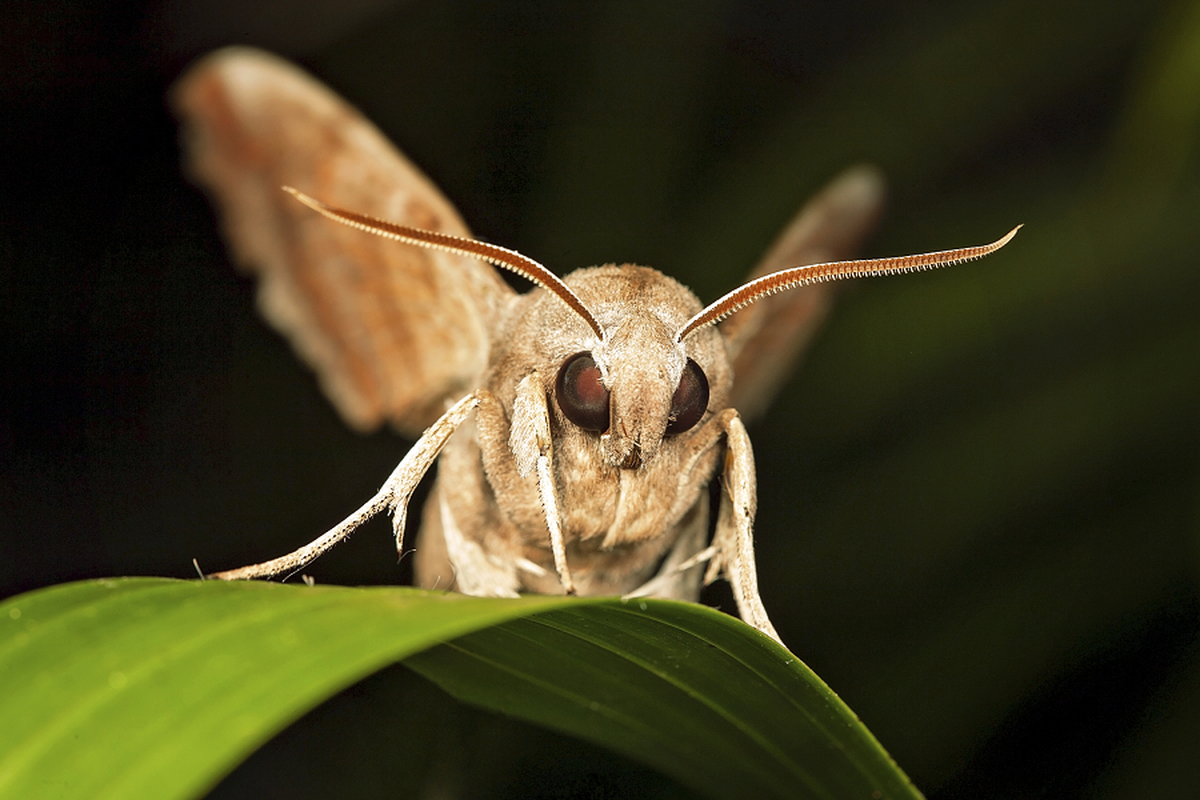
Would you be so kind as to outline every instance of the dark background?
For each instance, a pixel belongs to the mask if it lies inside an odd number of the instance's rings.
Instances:
[[[204,198],[183,180],[164,90],[192,58],[220,44],[257,44],[297,60],[361,107],[444,189],[479,235],[530,254],[559,272],[606,261],[640,261],[677,276],[708,300],[733,287],[800,202],[840,169],[859,160],[880,164],[892,183],[891,211],[866,255],[890,255],[985,242],[1021,221],[1027,226],[1005,252],[966,268],[850,286],[804,367],[766,418],[751,427],[760,471],[759,556],[763,597],[785,641],[840,693],[930,797],[1150,797],[1196,791],[1200,740],[1200,449],[1200,212],[1200,6],[1193,3],[993,2],[686,3],[252,2],[8,2],[0,19],[0,597],[76,578],[142,574],[189,577],[193,556],[209,571],[279,555],[326,529],[373,492],[408,446],[388,431],[361,438],[344,428],[286,344],[255,317],[252,284],[230,267]],[[456,706],[399,667],[366,681],[302,720],[222,784],[221,796],[399,795],[470,763],[461,784],[473,795],[672,795],[679,789],[637,766],[558,737]],[[373,525],[308,570],[320,582],[363,584],[402,580],[385,524]]]

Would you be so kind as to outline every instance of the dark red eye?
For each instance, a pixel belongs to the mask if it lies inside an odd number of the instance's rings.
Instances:
[[[590,353],[583,352],[570,357],[562,366],[556,379],[556,392],[558,405],[566,417],[577,426],[589,431],[604,432],[609,428],[610,393],[601,381],[601,373]]]
[[[669,420],[666,430],[667,435],[677,434],[692,429],[706,413],[709,397],[709,387],[705,374],[694,360],[689,359],[682,373],[680,382],[673,396]]]

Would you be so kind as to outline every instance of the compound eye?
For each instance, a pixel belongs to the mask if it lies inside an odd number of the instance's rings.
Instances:
[[[609,426],[610,393],[601,380],[601,372],[590,353],[582,352],[569,358],[560,369],[556,381],[556,393],[558,405],[567,419],[582,429],[597,432],[605,432]],[[704,394],[707,398],[707,386]]]
[[[694,360],[689,359],[682,373],[680,382],[673,396],[669,420],[665,433],[669,435],[681,433],[690,429],[696,425],[706,412],[709,398],[709,387],[707,379],[699,365]]]

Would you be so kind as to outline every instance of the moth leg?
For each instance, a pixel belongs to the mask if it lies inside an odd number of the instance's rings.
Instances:
[[[225,580],[235,580],[275,576],[302,568],[344,539],[365,522],[385,509],[391,510],[398,551],[402,543],[408,503],[415,488],[433,463],[448,439],[480,402],[478,394],[474,393],[455,403],[447,412],[425,431],[375,495],[356,511],[336,526],[312,542],[284,556],[262,563],[212,574],[207,577]]]
[[[699,598],[700,584],[688,577],[692,587],[690,596],[666,593],[662,590],[670,583],[679,581],[682,576],[714,558],[718,551],[715,541],[706,547],[709,531],[708,526],[707,499],[705,496],[690,509],[674,508],[671,516],[678,513],[683,521],[696,516],[687,526],[656,576],[626,596],[631,597],[651,596],[676,598],[695,601]],[[739,415],[735,409],[725,409],[708,420],[689,440],[689,451],[684,457],[678,478],[679,482],[676,496],[682,498],[692,495],[688,487],[700,482],[707,485],[713,466],[708,454],[726,443],[729,421]],[[706,575],[703,584],[711,583],[715,575]]]
[[[682,532],[664,560],[657,574],[639,587],[622,596],[627,599],[650,597],[674,599],[696,602],[699,598],[702,575],[698,567],[715,553],[714,547],[706,547],[709,530],[708,498],[706,492],[681,522]]]
[[[680,572],[688,570],[700,564],[708,562],[712,560],[716,555],[719,549],[714,545],[710,545],[675,567],[675,571]]]
[[[727,443],[720,507],[712,546],[714,550],[705,579],[709,583],[723,573],[731,584],[741,617],[746,622],[782,644],[780,637],[769,619],[759,593],[752,535],[753,521],[756,510],[756,479],[751,443],[742,421],[735,415],[728,415],[724,424]]]
[[[536,371],[526,376],[518,385],[513,407],[513,414],[509,443],[519,474],[524,477],[536,472],[540,497],[548,530],[555,566],[561,584],[568,595],[575,595],[576,591],[566,558],[565,540],[562,533],[553,477],[552,447],[545,385]]]
[[[538,456],[537,465],[539,491],[542,501],[549,533],[556,570],[566,594],[571,595],[577,594],[566,558],[565,543],[561,529],[554,488],[549,454],[548,450]]]

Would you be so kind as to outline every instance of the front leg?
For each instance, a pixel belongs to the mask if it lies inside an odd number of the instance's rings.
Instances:
[[[706,585],[723,576],[731,583],[741,619],[782,644],[767,614],[758,590],[752,531],[756,505],[756,479],[752,448],[747,432],[736,410],[726,409],[713,417],[692,439],[692,451],[680,476],[680,496],[686,496],[682,489],[695,479],[694,469],[704,461],[704,456],[723,441],[726,445],[720,507],[712,544],[703,548],[703,528],[698,539],[693,533],[681,537],[659,575],[626,596],[680,597],[662,589],[705,562],[709,565],[703,580]]]
[[[752,534],[757,501],[755,468],[750,440],[741,419],[733,413],[723,419],[727,445],[720,507],[712,547],[712,555],[705,581],[710,582],[723,573],[731,585],[742,620],[783,644],[767,614],[759,593]]]
[[[459,401],[425,431],[375,495],[346,519],[314,541],[284,556],[262,563],[212,574],[207,577],[225,580],[234,580],[270,577],[300,569],[346,538],[357,528],[381,511],[388,509],[392,512],[397,549],[401,550],[408,503],[414,490],[435,460],[449,438],[481,401],[479,393],[474,393]]]
[[[530,473],[536,471],[539,492],[556,569],[565,594],[576,595],[576,589],[567,563],[566,552],[553,477],[553,454],[546,392],[540,375],[534,370],[519,382],[514,403],[509,446],[515,460],[518,473],[523,477],[528,477]]]

